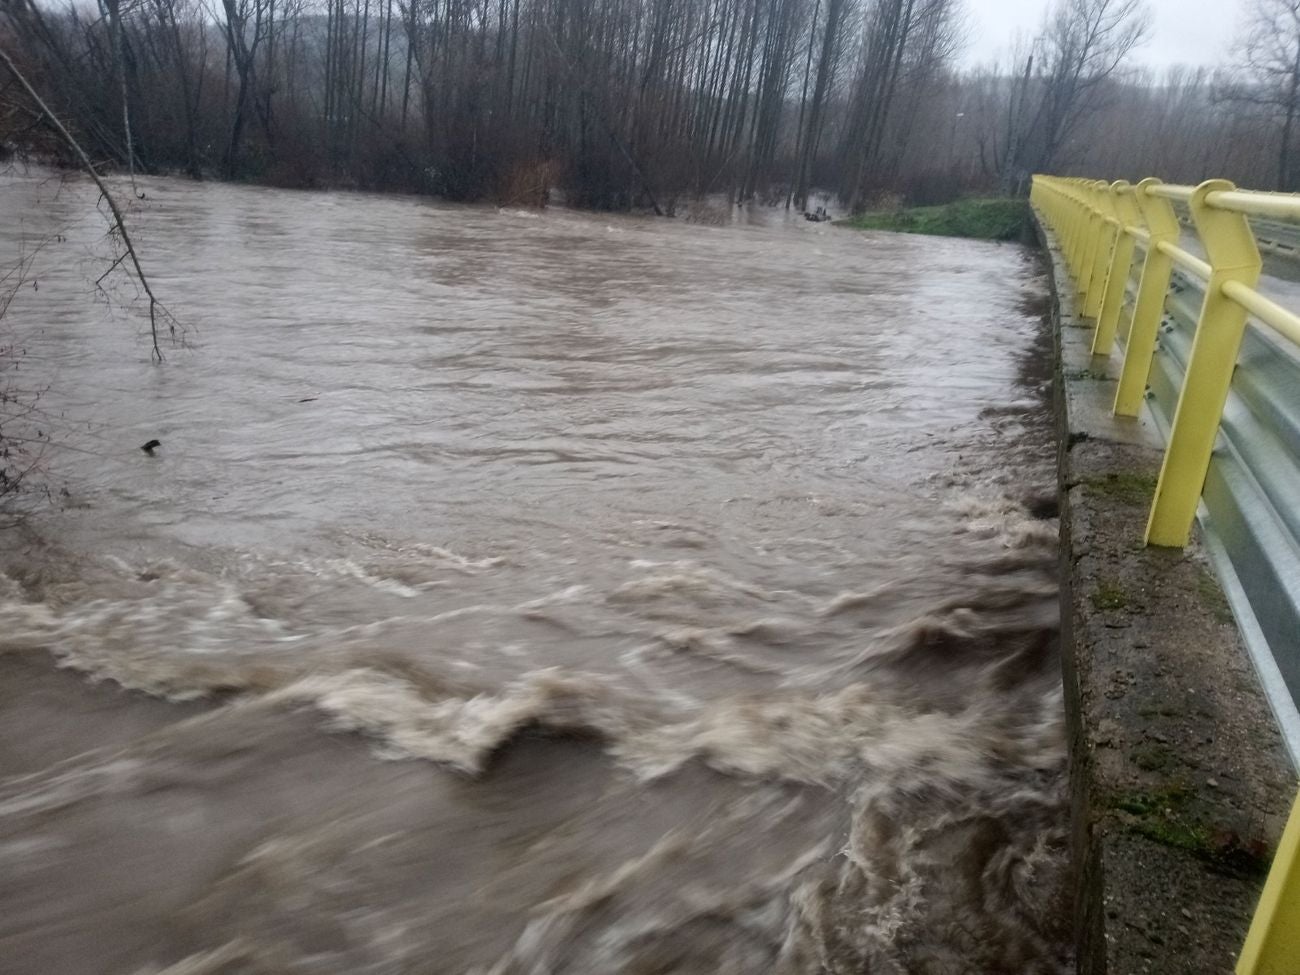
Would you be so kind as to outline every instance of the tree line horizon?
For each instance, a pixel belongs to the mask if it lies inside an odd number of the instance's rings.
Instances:
[[[967,195],[1023,193],[1032,172],[1161,178],[1188,183],[1217,175],[1254,188],[1300,190],[1292,146],[1300,92],[1300,0],[1255,0],[1247,29],[1230,49],[1231,69],[1172,69],[1158,76],[1129,65],[1150,23],[1143,0],[1056,0],[1034,35],[1020,41],[1003,64],[958,68],[964,25],[960,0],[95,0],[0,0],[0,46],[97,162],[132,172],[178,172],[286,186],[391,190],[507,204],[543,204],[554,189],[572,206],[614,210],[644,208],[671,215],[683,200],[726,195],[730,201],[807,206],[813,192],[833,195],[848,211],[941,203]],[[0,150],[58,159],[66,152],[21,87],[0,68]]]

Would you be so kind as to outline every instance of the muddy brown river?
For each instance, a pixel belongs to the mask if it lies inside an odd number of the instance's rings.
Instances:
[[[94,289],[112,251],[90,186],[20,169],[0,176],[0,260],[32,263],[1,327],[27,352],[15,377],[42,392],[43,492],[23,500],[24,522],[0,534],[0,971],[11,973],[519,973],[1049,973],[1068,969],[1065,750],[1057,649],[1056,524],[1025,506],[1055,484],[1041,266],[1020,246],[856,232],[760,211],[698,221],[454,206],[413,199],[143,179],[128,215],[154,288],[184,329],[153,365],[134,288],[119,276]]]

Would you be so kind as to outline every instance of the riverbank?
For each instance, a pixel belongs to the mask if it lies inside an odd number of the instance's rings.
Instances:
[[[1062,636],[1070,741],[1079,970],[1086,973],[1230,972],[1241,946],[1294,790],[1294,775],[1227,603],[1196,538],[1184,551],[1142,547],[1143,529],[1161,458],[1159,435],[1148,417],[1125,421],[1110,414],[1117,376],[1116,364],[1091,354],[1091,324],[1076,313],[1071,280],[1048,235],[1057,304],[1053,315],[1057,344],[1057,405],[1060,448]]]
[[[860,230],[880,230],[936,236],[945,236],[994,241],[1024,241],[1030,221],[1028,203],[1024,199],[992,198],[975,198],[937,206],[907,208],[891,211],[871,212],[837,221],[837,225]]]

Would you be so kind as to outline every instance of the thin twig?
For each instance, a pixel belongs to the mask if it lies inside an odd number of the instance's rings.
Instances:
[[[127,257],[127,253],[124,252],[114,259],[107,270],[106,269],[94,283],[95,287],[99,288],[101,284]]]
[[[153,357],[160,363],[164,358],[158,342],[157,311],[160,306],[147,280],[128,232],[120,209],[85,151],[44,101],[17,67],[6,51],[0,46],[0,59],[41,110],[55,129],[79,158],[83,167],[94,181],[110,208],[119,234],[133,265],[136,276],[149,299],[149,310]]]

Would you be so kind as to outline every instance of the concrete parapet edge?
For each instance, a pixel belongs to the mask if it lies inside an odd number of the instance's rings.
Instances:
[[[1161,457],[1159,434],[1149,417],[1127,420],[1110,414],[1119,369],[1110,359],[1091,356],[1092,323],[1077,314],[1072,281],[1049,232],[1038,226],[1052,278],[1061,534],[1061,604],[1063,672],[1070,750],[1078,972],[1091,975],[1231,973],[1254,910],[1268,864],[1295,792],[1295,777],[1251,662],[1197,535],[1186,550],[1143,547],[1143,531]]]

